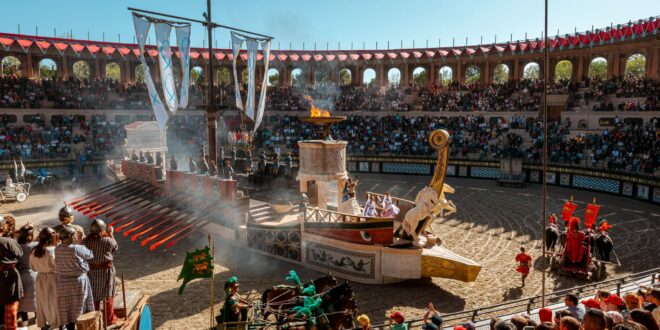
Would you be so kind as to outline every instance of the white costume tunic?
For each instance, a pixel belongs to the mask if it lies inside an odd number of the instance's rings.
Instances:
[[[366,203],[364,211],[364,216],[371,217],[375,217],[377,216],[376,203],[375,201],[369,200]]]
[[[57,276],[55,272],[55,256],[54,247],[47,247],[45,253],[42,257],[38,258],[34,256],[34,250],[30,255],[29,261],[31,269],[37,273],[35,291],[37,297],[39,297],[36,302],[36,318],[37,326],[41,328],[45,327],[47,322],[53,328],[57,328],[60,324],[58,315],[57,292]]]

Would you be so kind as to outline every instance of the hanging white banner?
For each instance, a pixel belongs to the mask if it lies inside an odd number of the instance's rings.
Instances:
[[[171,25],[164,23],[155,23],[155,29],[158,52],[158,58],[163,95],[169,110],[171,113],[175,113],[178,108],[178,101],[176,93],[176,86],[172,68],[172,57],[170,43]]]
[[[179,108],[185,109],[187,107],[189,99],[190,63],[190,39],[191,29],[190,24],[186,26],[179,26],[175,27],[178,48],[180,52],[180,61],[182,76],[182,80],[180,84],[181,88],[179,96]]]
[[[235,92],[236,105],[239,110],[243,110],[242,98],[241,97],[240,88],[239,77],[237,73],[237,61],[244,39],[237,35],[237,34],[233,32],[231,33],[232,41],[233,67],[234,82]]]
[[[257,40],[249,38],[246,40],[248,55],[247,65],[248,73],[248,84],[247,97],[245,109],[246,116],[255,121],[255,104],[255,78],[256,60],[256,56],[258,49],[259,44]]]
[[[151,76],[150,70],[148,66],[144,55],[145,51],[145,45],[151,24],[149,21],[135,14],[133,14],[134,25],[135,29],[137,42],[139,47],[141,64],[142,64],[150,101],[161,132],[164,133],[168,118],[168,113],[161,101]]]
[[[256,115],[254,119],[254,127],[253,131],[256,131],[262,121],[265,108],[266,100],[266,95],[268,76],[269,64],[269,60],[271,41],[267,40],[262,42],[262,50],[264,61],[264,75],[261,86],[261,91]]]

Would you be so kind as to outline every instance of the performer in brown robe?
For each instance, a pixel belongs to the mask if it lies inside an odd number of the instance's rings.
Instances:
[[[0,215],[0,305],[4,306],[4,326],[6,330],[13,330],[17,329],[17,315],[19,302],[23,295],[23,290],[21,278],[16,267],[17,262],[23,256],[23,251],[18,243],[12,238],[6,236],[8,230],[5,221],[5,217]]]

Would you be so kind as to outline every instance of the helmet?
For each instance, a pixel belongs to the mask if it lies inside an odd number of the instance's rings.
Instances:
[[[90,231],[91,233],[95,233],[97,234],[102,232],[102,231],[106,230],[107,226],[105,222],[102,220],[98,218],[97,218],[93,220],[90,226]]]
[[[52,238],[55,233],[55,230],[51,228],[46,227],[39,232],[39,241],[48,241]]]
[[[60,209],[58,214],[60,219],[60,220],[68,218],[73,218],[74,216],[74,211],[72,207],[66,205]]]
[[[73,227],[69,226],[64,226],[63,228],[59,230],[58,234],[60,238],[61,241],[65,242],[70,241],[68,242],[72,241],[76,234],[76,230]]]

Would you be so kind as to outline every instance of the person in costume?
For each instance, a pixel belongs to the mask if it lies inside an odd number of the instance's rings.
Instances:
[[[241,298],[239,292],[239,281],[236,276],[232,276],[225,282],[224,287],[226,297],[220,314],[216,319],[218,323],[239,322],[243,320],[244,316],[244,311],[247,311],[248,305],[247,301]]]
[[[107,227],[106,223],[102,220],[97,218],[90,224],[90,233],[88,237],[84,239],[83,244],[86,247],[93,253],[93,257],[89,262],[89,270],[88,275],[91,286],[95,309],[99,311],[101,302],[104,302],[105,319],[108,326],[117,323],[117,318],[114,312],[114,298],[116,290],[116,285],[115,281],[116,273],[113,263],[114,255],[118,249],[118,245],[114,237],[112,227]]]
[[[35,304],[35,289],[36,273],[31,270],[29,264],[29,259],[31,251],[37,244],[34,240],[34,229],[32,224],[30,222],[19,229],[18,242],[23,252],[23,256],[18,262],[16,266],[19,272],[21,277],[24,294],[19,303],[18,316],[26,325],[29,319],[28,313],[33,313],[36,311]]]
[[[156,166],[163,166],[163,156],[161,152],[156,152],[156,156],[155,163]]]
[[[208,175],[211,176],[217,176],[218,172],[218,170],[216,164],[214,160],[211,160],[209,166]]]
[[[349,179],[347,182],[348,193],[351,194],[351,192],[354,196],[356,192],[356,187],[359,182],[359,176],[356,176],[354,181],[349,178]]]
[[[154,164],[154,159],[151,152],[145,152],[145,159],[147,164]]]
[[[176,159],[174,155],[172,155],[170,161],[170,170],[174,171],[178,170],[178,164]]]
[[[74,211],[72,207],[66,205],[60,209],[58,215],[61,224],[54,227],[53,228],[57,234],[59,231],[66,227],[70,227],[73,228],[76,234],[74,240],[76,244],[80,244],[85,237],[84,231],[82,227],[78,225],[73,224],[74,218]]]
[[[139,161],[139,157],[136,151],[137,150],[133,150],[131,154],[131,161]]]
[[[38,239],[38,244],[32,251],[29,258],[30,268],[37,273],[36,280],[36,288],[35,295],[40,298],[36,302],[36,322],[38,327],[42,329],[57,328],[60,324],[58,315],[57,294],[57,279],[55,263],[55,247],[57,244],[56,232],[51,228],[43,228],[39,234]]]
[[[272,163],[271,166],[270,171],[271,171],[270,175],[272,176],[276,176],[279,174],[279,170],[280,166],[279,161],[280,157],[279,153],[275,152],[273,155]]]
[[[567,238],[565,250],[565,259],[568,259],[569,262],[574,264],[582,261],[585,251],[584,245],[584,241],[586,237],[585,233],[579,230],[579,218],[572,217],[569,223],[569,228],[567,234]]]
[[[4,307],[4,326],[6,330],[13,330],[17,329],[17,317],[19,302],[23,295],[22,281],[19,272],[16,268],[16,265],[23,255],[23,251],[18,243],[9,235],[6,221],[4,216],[0,215],[0,305]]]
[[[291,152],[288,152],[284,159],[284,163],[285,167],[284,166],[285,172],[285,176],[289,177],[290,176],[292,175],[293,160],[292,157]]]
[[[225,159],[224,161],[223,172],[223,178],[226,179],[232,179],[232,178],[234,175],[234,170],[230,163],[230,161],[229,159]]]
[[[264,172],[265,174],[266,167],[266,163],[267,157],[265,151],[262,150],[259,156],[258,167],[258,172],[263,174]]]
[[[364,216],[369,217],[374,217],[378,216],[378,208],[377,204],[376,197],[375,195],[369,195],[364,209]]]
[[[197,173],[197,165],[191,156],[190,158],[189,156],[189,172],[193,173]]]
[[[399,311],[394,312],[390,313],[389,319],[389,323],[390,329],[395,330],[408,330],[408,325],[409,324],[405,323],[404,324],[405,320],[404,314]]]
[[[139,154],[139,159],[138,161],[142,163],[146,161],[145,156],[143,151],[140,151]]]
[[[521,273],[522,285],[525,286],[525,279],[528,277],[531,265],[532,259],[531,255],[526,254],[526,251],[524,247],[520,247],[520,253],[516,254],[515,260],[518,265],[516,269],[517,272]]]
[[[207,162],[205,156],[204,158],[200,158],[199,163],[199,174],[202,175],[208,175],[209,170],[209,166]]]
[[[369,317],[365,314],[362,314],[357,317],[357,320],[360,327],[360,330],[372,330],[372,325],[371,325]]]
[[[82,245],[75,243],[76,232],[75,229],[69,226],[65,226],[58,233],[62,244],[55,247],[55,260],[58,284],[57,291],[57,300],[59,320],[61,324],[66,326],[67,330],[74,330],[76,321],[79,316],[87,312],[94,311],[94,304],[91,285],[87,273],[89,269],[88,261],[93,258],[92,251]]]
[[[390,199],[385,198],[383,202],[384,207],[381,213],[381,217],[395,217],[400,211],[400,209],[393,204],[390,197]]]

